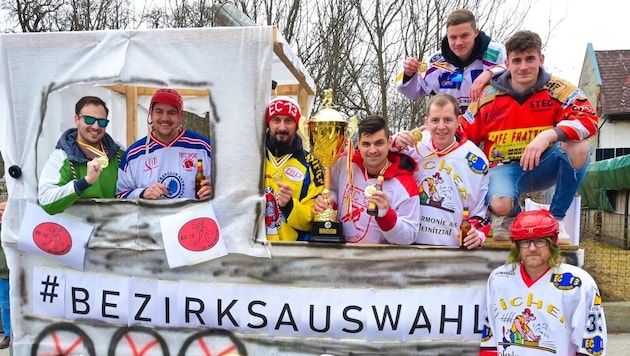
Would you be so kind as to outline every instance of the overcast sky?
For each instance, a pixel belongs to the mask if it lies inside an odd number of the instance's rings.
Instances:
[[[549,22],[558,26],[552,30],[546,48],[542,50],[545,55],[545,65],[548,70],[578,85],[580,73],[588,42],[592,43],[594,50],[630,49],[630,17],[620,1],[606,0],[539,0],[535,2],[534,7],[524,22],[522,28],[537,32],[544,38],[549,31]]]

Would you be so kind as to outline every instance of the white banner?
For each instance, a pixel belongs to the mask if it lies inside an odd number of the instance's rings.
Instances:
[[[480,307],[485,299],[484,288],[453,288],[418,287],[402,289],[385,289],[299,288],[276,285],[219,284],[187,281],[171,282],[95,273],[80,273],[72,271],[34,267],[32,287],[33,312],[36,316],[62,318],[70,320],[89,319],[116,324],[182,328],[198,327],[222,329],[242,333],[261,333],[279,337],[331,337],[335,339],[358,339],[370,341],[397,341],[404,342],[423,339],[452,339],[477,340],[481,332]]]

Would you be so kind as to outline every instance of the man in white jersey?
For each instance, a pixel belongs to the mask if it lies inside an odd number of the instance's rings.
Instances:
[[[468,249],[482,247],[490,226],[484,222],[487,211],[485,200],[489,182],[488,172],[489,168],[488,161],[484,153],[459,130],[459,105],[456,98],[448,94],[437,94],[429,100],[425,126],[410,131],[402,131],[396,135],[395,146],[414,159],[419,166],[414,175],[420,197],[420,226],[417,243],[433,245],[459,246],[459,226],[462,220],[463,209],[468,207],[473,227],[463,239],[463,245]],[[417,143],[414,133],[421,133],[422,139]]]
[[[509,230],[513,244],[506,264],[496,269],[490,274],[487,285],[486,311],[488,318],[482,334],[480,355],[606,355],[607,331],[601,296],[595,281],[587,272],[575,266],[562,263],[558,244],[559,223],[548,210],[536,210],[519,213]]]
[[[441,43],[441,51],[436,53],[431,56],[428,64],[419,62],[416,58],[410,57],[403,62],[403,71],[397,77],[397,90],[411,100],[415,100],[421,97],[441,93],[451,94],[458,99],[462,114],[470,102],[478,99],[485,85],[489,82],[493,75],[499,74],[505,71],[504,63],[507,58],[504,45],[491,39],[488,35],[478,29],[475,16],[469,9],[459,9],[452,12],[448,17],[446,23],[446,34]]]
[[[168,198],[196,198],[202,199],[210,197],[212,191],[209,178],[211,174],[211,144],[208,138],[189,130],[183,129],[183,100],[180,94],[172,89],[159,89],[153,96],[150,103],[148,123],[153,127],[148,136],[137,141],[128,148],[120,166],[116,191],[118,197],[127,198],[159,199]],[[202,159],[205,179],[201,183],[200,191],[195,191],[195,176],[197,172],[197,159]]]
[[[320,194],[316,199],[314,212],[319,213],[332,204],[333,208],[338,204],[337,212],[339,220],[342,224],[345,241],[351,243],[387,243],[408,245],[415,242],[418,230],[419,216],[418,192],[413,176],[416,166],[415,162],[406,155],[390,151],[392,140],[385,119],[378,115],[369,115],[358,124],[358,151],[344,154],[336,162],[332,169],[332,192],[330,198],[326,199]],[[379,177],[383,177],[382,190],[373,191]],[[374,215],[368,215],[369,204],[373,203],[376,211]]]

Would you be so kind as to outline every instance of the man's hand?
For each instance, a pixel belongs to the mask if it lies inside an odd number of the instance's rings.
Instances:
[[[102,170],[101,165],[98,159],[99,158],[95,158],[88,162],[87,163],[87,173],[85,178],[88,184],[92,185],[100,177],[101,171]]]
[[[414,75],[418,72],[418,70],[420,63],[417,59],[412,57],[408,57],[404,62],[403,65],[403,69],[404,75],[410,77]]]
[[[418,142],[416,137],[422,137],[415,134],[416,133],[420,133],[426,129],[426,125],[423,125],[418,128],[416,128],[410,131],[403,130],[396,134],[394,143],[396,148],[400,150],[403,150],[409,147],[415,147]]]
[[[389,199],[387,195],[384,191],[376,190],[371,196],[367,198],[368,202],[373,202],[377,207],[380,215],[381,210],[382,211],[387,212],[390,208],[391,207]],[[379,215],[378,217],[383,217]]]
[[[209,179],[205,179],[201,181],[201,186],[198,192],[196,192],[199,199],[203,199],[208,198],[211,196],[212,192],[212,188]]]
[[[288,185],[279,181],[277,183],[279,189],[278,190],[277,194],[279,206],[282,207],[286,206],[288,203],[292,198],[292,190],[291,186]]]
[[[475,101],[479,100],[484,87],[489,83],[493,76],[492,72],[488,69],[486,69],[475,79],[470,88],[469,95],[471,101]]]
[[[557,141],[557,134],[552,128],[541,132],[526,146],[520,160],[520,164],[524,171],[532,170],[540,164],[540,158],[546,149],[548,149],[551,144]]]
[[[155,183],[148,187],[144,190],[142,198],[147,199],[154,200],[158,199],[163,195],[167,195],[168,191],[167,187],[163,184],[159,183]]]
[[[464,237],[463,241],[463,245],[468,249],[473,249],[478,248],[482,246],[483,241],[477,230],[473,226],[468,232],[466,236]]]
[[[315,199],[315,203],[313,207],[313,212],[316,214],[320,213],[324,211],[329,207],[334,205],[334,200],[321,194],[322,195],[318,195]]]

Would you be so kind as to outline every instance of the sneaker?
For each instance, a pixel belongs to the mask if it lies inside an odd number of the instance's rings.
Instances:
[[[571,238],[569,234],[567,233],[565,229],[563,220],[558,220],[559,225],[558,244],[562,245],[566,245],[571,244]]]
[[[490,213],[492,226],[491,227],[492,236],[495,241],[510,241],[510,236],[509,229],[511,226],[514,219],[515,218],[503,216],[498,216],[493,213]]]
[[[5,336],[0,343],[0,349],[5,349],[9,347],[11,343],[11,337],[9,336]]]

